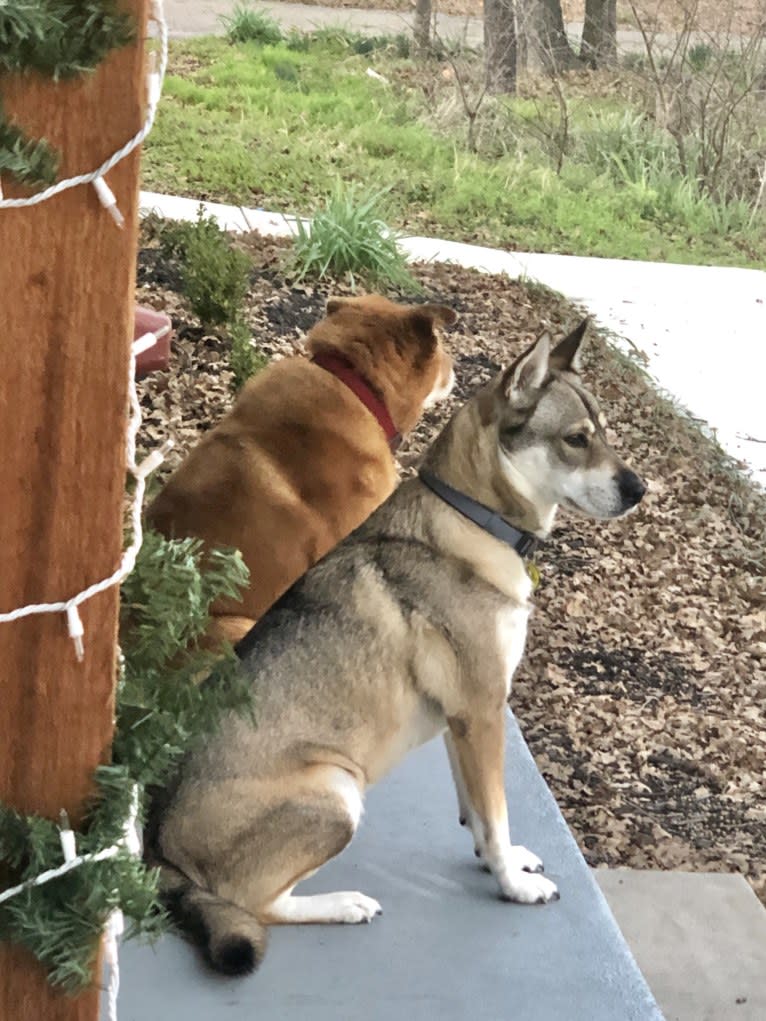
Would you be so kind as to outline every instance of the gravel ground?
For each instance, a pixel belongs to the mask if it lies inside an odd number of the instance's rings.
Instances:
[[[524,663],[515,678],[511,703],[538,764],[590,863],[644,868],[739,871],[766,902],[766,726],[763,709],[766,686],[766,587],[764,583],[766,500],[721,456],[714,444],[653,390],[637,366],[618,355],[592,330],[585,376],[607,414],[618,448],[651,485],[638,513],[613,523],[591,522],[563,514],[537,561],[542,575]],[[450,336],[459,380],[452,398],[428,414],[399,452],[403,473],[411,472],[417,457],[455,407],[546,327],[558,334],[577,321],[578,311],[545,289],[444,265],[416,266],[426,299],[447,302],[461,314]],[[140,251],[138,301],[170,312],[177,330],[171,372],[154,374],[141,384],[145,421],[141,439],[149,447],[170,433],[178,444],[167,471],[232,403],[226,339],[205,332],[183,306],[176,267],[162,262],[155,248]],[[256,348],[272,359],[300,350],[304,333],[322,313],[327,294],[348,291],[343,286],[289,286],[280,267],[285,244],[252,236],[241,241],[255,260],[247,308]]]

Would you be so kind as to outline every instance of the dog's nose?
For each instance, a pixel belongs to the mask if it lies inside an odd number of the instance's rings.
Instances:
[[[642,499],[646,491],[646,486],[639,476],[629,469],[623,469],[618,476],[618,485],[620,494],[623,502],[626,508],[636,506]]]

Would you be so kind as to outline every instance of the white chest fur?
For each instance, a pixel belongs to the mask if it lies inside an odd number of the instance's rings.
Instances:
[[[496,638],[497,646],[504,664],[504,672],[506,687],[506,696],[510,691],[512,678],[522,658],[525,646],[528,620],[531,607],[527,605],[513,605],[498,611],[496,619]]]

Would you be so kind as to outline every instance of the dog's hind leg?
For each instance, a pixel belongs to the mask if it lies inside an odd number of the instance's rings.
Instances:
[[[310,896],[295,896],[291,893],[295,885],[315,872],[349,843],[358,825],[362,811],[362,796],[359,784],[349,772],[337,765],[314,764],[279,785],[286,796],[265,809],[254,822],[250,838],[240,844],[240,861],[233,864],[232,874],[239,874],[237,900],[265,924],[356,923],[370,920],[382,910],[376,900],[355,891],[348,891]],[[241,872],[244,868],[249,873],[242,883]]]
[[[206,632],[201,641],[202,648],[216,650],[226,643],[233,646],[243,639],[256,623],[254,619],[245,616],[225,615],[211,616]]]
[[[268,924],[323,924],[340,923],[353,924],[371,921],[374,916],[382,913],[382,908],[376,900],[356,891],[344,891],[326,894],[303,896],[296,896],[290,891],[286,891],[276,899],[262,916],[264,922]]]
[[[269,924],[357,923],[370,921],[377,914],[382,913],[382,909],[376,900],[356,891],[347,891],[305,896],[295,896],[290,888],[281,893],[266,909],[260,912],[261,918]],[[357,783],[349,774],[339,767],[324,767],[334,791],[350,818],[354,832],[362,815],[362,798]],[[307,878],[316,870],[312,868],[309,873],[301,875],[298,881]]]

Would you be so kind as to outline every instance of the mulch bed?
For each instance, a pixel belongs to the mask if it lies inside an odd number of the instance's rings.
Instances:
[[[524,663],[515,678],[511,703],[532,751],[586,857],[592,865],[742,872],[766,902],[766,723],[766,587],[764,583],[766,498],[727,463],[716,447],[652,388],[642,373],[592,332],[584,376],[606,412],[619,449],[651,485],[638,512],[616,522],[592,522],[563,513],[538,560],[542,575]],[[458,381],[453,397],[428,413],[400,451],[403,473],[411,472],[418,455],[460,403],[547,327],[557,334],[577,321],[578,311],[545,289],[436,263],[414,268],[428,299],[450,303],[461,315],[450,335]],[[226,341],[203,330],[178,296],[179,274],[149,246],[139,252],[138,301],[171,313],[177,332],[170,372],[151,375],[140,384],[145,421],[140,440],[149,449],[170,434],[178,445],[164,468],[167,472],[232,403]],[[252,235],[241,241],[254,259],[247,314],[257,349],[273,359],[300,351],[305,332],[322,313],[328,294],[348,291],[340,285],[290,286],[280,267],[286,244]]]

